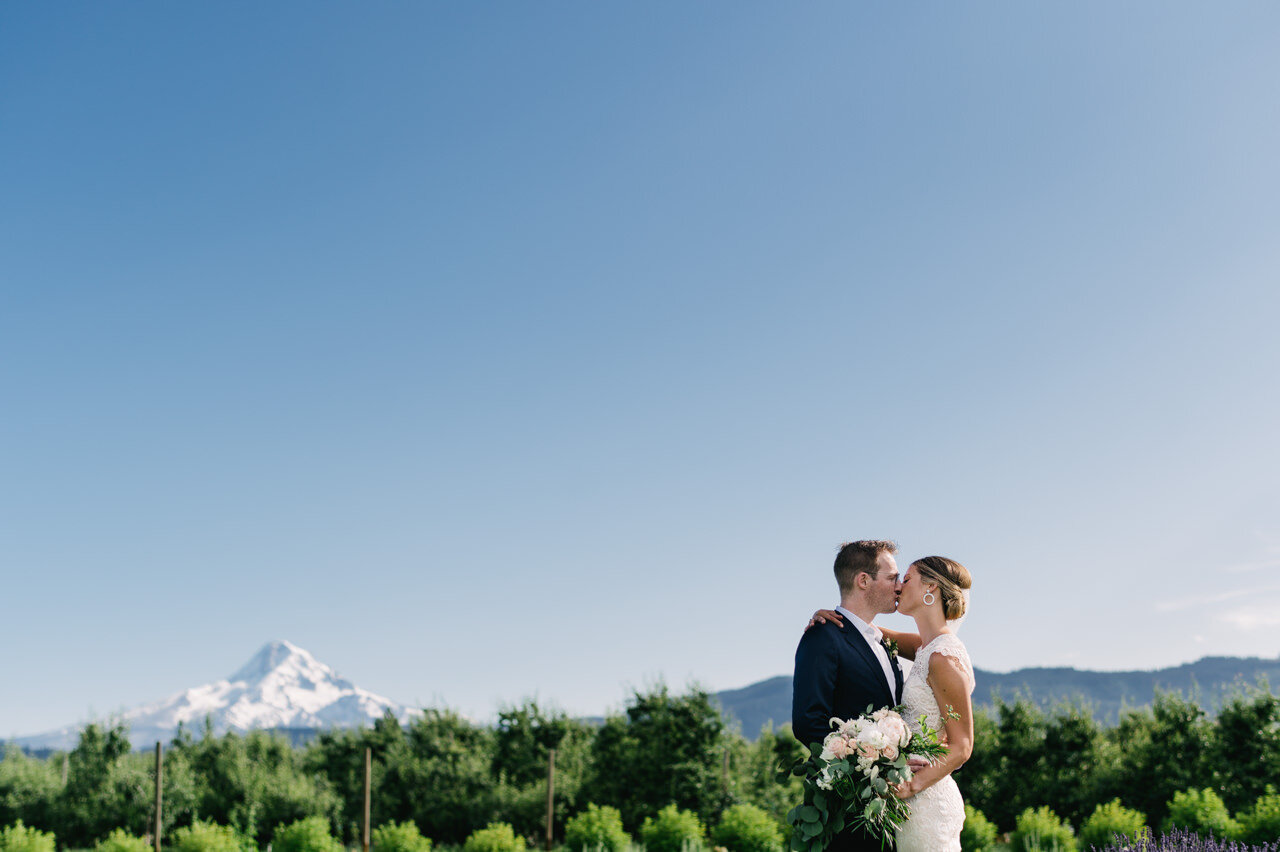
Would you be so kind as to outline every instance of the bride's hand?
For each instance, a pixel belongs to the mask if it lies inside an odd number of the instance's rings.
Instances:
[[[819,609],[814,614],[809,621],[805,629],[806,632],[816,624],[826,623],[827,619],[833,621],[839,626],[843,626],[843,620],[839,613],[833,610]]]
[[[913,781],[905,781],[891,788],[894,795],[898,798],[904,800],[912,797],[916,792],[913,788]]]

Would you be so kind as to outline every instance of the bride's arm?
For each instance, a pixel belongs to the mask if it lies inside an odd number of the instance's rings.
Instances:
[[[895,787],[895,793],[901,798],[910,798],[960,768],[972,754],[974,737],[972,705],[968,689],[967,678],[961,663],[953,657],[938,653],[930,655],[928,680],[938,705],[943,710],[945,735],[949,752],[931,765],[916,772],[911,780]]]
[[[922,643],[921,637],[915,633],[900,632],[881,627],[884,637],[897,643],[898,652],[901,657],[914,661],[917,652]],[[843,619],[839,613],[833,610],[819,609],[813,614],[806,627],[806,631],[816,624],[826,623],[829,619],[838,625],[843,624]]]
[[[920,635],[916,633],[902,632],[880,627],[882,632],[886,638],[896,642],[899,656],[914,661],[918,650],[922,643]]]

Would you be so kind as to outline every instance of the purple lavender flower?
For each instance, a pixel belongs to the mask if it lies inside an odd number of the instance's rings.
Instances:
[[[1280,841],[1258,845],[1249,845],[1234,841],[1226,841],[1203,837],[1178,828],[1153,840],[1132,841],[1119,836],[1109,845],[1102,849],[1092,847],[1093,852],[1280,852]]]

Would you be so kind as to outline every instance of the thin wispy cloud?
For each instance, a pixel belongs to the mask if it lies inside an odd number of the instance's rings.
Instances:
[[[1238,587],[1212,595],[1194,595],[1167,601],[1158,602],[1154,605],[1157,612],[1173,612],[1221,604],[1247,597],[1254,597],[1261,595],[1280,593],[1280,584],[1268,584],[1260,586]]]
[[[1260,571],[1280,571],[1280,557],[1256,561],[1239,563],[1226,566],[1223,570],[1228,573],[1250,573]]]
[[[1214,620],[1228,624],[1242,630],[1249,631],[1280,626],[1280,608],[1275,601],[1266,604],[1254,603],[1218,614]]]

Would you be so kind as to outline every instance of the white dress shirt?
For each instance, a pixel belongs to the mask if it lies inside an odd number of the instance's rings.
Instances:
[[[879,628],[865,622],[856,615],[842,606],[837,606],[836,611],[851,621],[852,626],[865,638],[879,662],[889,688],[889,692],[896,702],[897,699],[894,674],[887,651],[881,643],[884,634]]]

